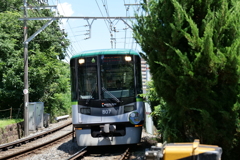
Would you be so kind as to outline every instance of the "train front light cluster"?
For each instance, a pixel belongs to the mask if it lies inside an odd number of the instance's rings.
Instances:
[[[139,124],[141,120],[140,117],[139,113],[137,111],[135,112],[131,112],[129,115],[129,121],[133,124]]]

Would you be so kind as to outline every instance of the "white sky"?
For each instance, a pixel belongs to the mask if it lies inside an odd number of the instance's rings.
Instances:
[[[120,20],[107,20],[99,19],[95,20],[91,19],[87,20],[81,19],[64,19],[61,26],[68,33],[68,37],[71,41],[71,45],[68,50],[70,56],[85,50],[99,49],[114,48],[122,48],[133,49],[139,51],[141,50],[139,46],[135,42],[132,37],[132,30],[125,24]],[[99,17],[107,17],[108,15],[111,17],[134,17],[134,13],[141,13],[142,11],[140,6],[131,6],[129,7],[123,4],[139,4],[141,0],[48,0],[49,5],[57,5],[59,13],[64,16]],[[88,21],[91,24],[91,38],[84,40],[90,35],[84,35],[89,33],[89,27],[84,25],[88,25]],[[116,32],[111,31],[110,23],[116,27]],[[131,27],[132,25],[131,20],[125,20]],[[116,41],[113,40],[111,44],[111,38],[116,38]],[[109,35],[112,34],[112,37]]]

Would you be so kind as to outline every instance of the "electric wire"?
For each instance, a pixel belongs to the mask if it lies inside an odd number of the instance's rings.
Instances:
[[[81,46],[76,39],[75,35],[69,22],[67,21],[69,27],[73,35],[74,35],[74,39],[77,41],[75,42],[79,44],[76,46],[80,48],[80,50],[82,50]],[[59,0],[60,4],[59,4],[61,7],[64,14],[65,14],[65,12],[61,4],[61,1]],[[76,53],[77,53],[77,52],[76,51]]]
[[[56,36],[56,30],[60,30],[58,28],[56,29],[52,29],[54,28],[50,27],[52,33],[49,32],[48,29],[43,30],[42,32],[46,32],[48,35],[53,35],[55,33]],[[46,16],[45,15],[37,10],[33,10],[37,12],[35,12],[36,14],[36,16],[42,17]],[[36,1],[32,1],[32,3],[36,6],[40,6],[43,4],[41,3],[37,3]],[[40,21],[39,23],[43,24],[41,25],[43,26],[45,21]],[[65,56],[66,59],[66,53],[63,53]],[[49,41],[47,40],[40,40],[43,41]],[[60,39],[64,37],[59,37]],[[60,43],[63,45],[64,45],[64,43]],[[73,54],[71,53],[70,53],[71,55]],[[39,40],[34,40],[37,41]]]
[[[48,27],[51,31],[52,33],[49,32],[48,29],[44,29],[42,32],[44,33],[45,32],[49,35],[53,35],[55,33],[56,36],[56,30],[52,30],[54,29],[51,27],[50,28]],[[45,16],[43,13],[39,12],[38,8],[37,10],[33,10],[33,13],[36,13],[36,16],[43,17]],[[32,2],[35,6],[39,6],[38,7],[42,5],[44,3],[37,3],[36,1],[32,1]],[[43,27],[45,21],[39,21],[39,24],[40,22]],[[43,41],[49,41],[47,40],[40,40]],[[63,37],[59,37],[60,39]],[[34,40],[37,41],[39,40]]]
[[[102,16],[103,18],[104,16],[101,10],[97,1],[97,0],[94,1],[96,2]],[[110,33],[111,33],[111,31],[108,26],[105,19],[104,20],[104,21]]]
[[[137,44],[138,45],[132,35],[132,41],[126,37],[130,37],[128,36],[133,34],[132,33],[131,29],[130,31],[127,25],[125,23],[125,37],[124,41],[125,41],[124,45],[124,49],[128,47],[133,49],[134,47],[134,44],[136,44],[136,46],[135,48],[137,48]],[[117,41],[117,35],[115,31],[116,31],[118,21],[112,21],[109,19],[104,19],[104,22],[110,34],[114,31],[115,32],[114,37],[115,43],[120,43],[118,42]],[[108,1],[106,0],[101,0],[102,3],[105,11],[103,12],[102,9],[99,4],[99,1],[95,0],[95,2],[103,18],[104,16],[104,12],[107,16],[105,17],[110,17],[110,13]],[[126,11],[125,12],[126,17],[129,17],[133,12],[139,14],[140,10],[138,9],[141,7],[136,7],[136,5],[131,6],[129,5],[124,5]],[[76,46],[77,42],[78,43],[80,42],[76,40],[77,35],[78,36],[82,36],[83,35],[78,35],[76,31],[74,31],[72,30],[79,27],[72,27],[70,26],[70,30],[71,30],[73,36],[70,35],[72,34],[69,34],[71,43],[71,45]],[[140,4],[140,2],[141,0],[140,1],[136,0],[132,1],[129,0],[128,2],[135,2],[135,4]],[[112,23],[112,27],[116,27],[110,29],[110,25],[107,23]],[[126,4],[127,0],[123,0],[123,3]],[[75,40],[75,41],[72,40],[72,36]],[[69,26],[70,24],[69,22],[68,22],[67,22]],[[61,0],[56,0],[57,2]],[[61,6],[62,8],[64,7],[62,6]],[[133,11],[132,13],[132,10],[135,10]],[[129,20],[126,21],[129,22]],[[78,47],[80,46],[79,44]],[[137,3],[138,1],[139,3]]]
[[[71,39],[68,38],[70,42],[70,45],[68,46],[68,48],[67,48],[67,53],[69,58],[69,54],[72,56],[73,55],[76,53],[77,53],[76,50],[74,49],[74,53],[73,50],[70,51],[69,49],[70,47],[75,48],[73,47]],[[58,6],[59,3],[58,0],[56,0],[56,4]],[[56,9],[57,14],[59,14],[59,11]],[[52,0],[52,4],[55,4],[53,1],[53,0]],[[62,10],[63,10],[63,13],[66,13],[64,12],[63,7]],[[67,62],[69,62],[69,60]],[[79,46],[81,46],[79,45]],[[81,49],[81,47],[80,48]],[[62,7],[62,6],[61,6]],[[61,20],[60,20],[61,21]],[[68,23],[68,22],[67,22]]]
[[[126,48],[126,42],[127,32],[127,28],[128,28],[126,24],[125,25],[125,29],[126,27],[125,32],[125,38],[124,43],[125,41],[124,45],[124,48]],[[126,5],[125,7],[126,11],[126,16],[127,18],[127,14],[129,9]],[[125,1],[126,0],[122,0],[124,1],[124,6],[126,4]]]
[[[133,13],[129,12],[131,11],[130,8],[130,2],[129,0],[129,5],[125,5],[125,6],[126,12],[126,16],[130,16],[132,14],[136,14],[138,15],[140,10],[140,6],[139,8],[141,1],[142,0],[136,1],[138,0],[135,0],[135,4],[131,5],[134,7],[131,7],[133,11]],[[130,34],[132,35],[132,38],[128,40],[128,41],[127,43],[126,41],[126,45],[129,44],[128,46],[130,46],[128,47],[132,49],[135,47],[133,46],[135,42],[136,43],[135,50],[136,50],[138,44],[136,42],[133,36],[133,32],[128,33],[126,28],[125,32],[125,36],[126,38],[129,33]],[[131,20],[132,25],[134,23],[133,21],[135,20]],[[124,2],[124,4],[126,4],[126,2],[127,1],[123,0]],[[127,40],[127,39],[124,40],[127,41]],[[139,7],[138,5],[139,3]]]
[[[113,48],[113,43],[112,45],[113,41],[112,26],[112,22],[109,18],[108,22],[110,25],[110,27],[108,29],[111,37],[110,40],[111,44],[111,48]],[[109,13],[107,8],[106,7],[105,3],[102,1],[104,7],[107,15],[106,17],[109,17]],[[95,0],[100,11],[103,17],[103,14],[101,10],[97,1],[98,0]],[[107,27],[108,27],[107,22],[106,24],[107,19],[105,20],[104,18],[104,21]]]
[[[69,39],[71,43],[70,44],[68,49],[67,47],[66,53],[68,56],[69,59],[69,54],[72,55],[77,52],[75,48],[76,44],[78,44],[77,47],[78,48],[79,46],[81,51],[82,50],[81,46],[79,43],[79,41],[77,41],[76,36],[82,36],[80,35],[73,34],[82,31],[78,31],[76,32],[72,30],[76,28],[84,27],[85,26],[73,27],[71,26],[69,22],[70,21],[65,22],[69,25],[70,30],[72,34],[68,34],[68,39]],[[124,44],[124,48],[128,47],[132,49],[134,48],[134,44],[136,44],[135,46],[135,50],[139,44],[138,44],[132,36],[132,42],[129,38],[129,34],[132,34],[131,29],[130,31],[128,27],[125,23],[125,30]],[[113,31],[115,32],[114,37],[115,42],[115,46],[116,48],[116,43],[120,43],[122,42],[117,42],[117,38],[118,39],[116,35],[117,32],[121,32],[118,30],[118,31],[116,30],[119,20],[115,22],[115,20],[111,21],[110,19],[106,19],[104,20],[106,27],[107,25],[108,31],[111,33]],[[139,7],[136,7],[135,5],[132,7],[125,5],[126,18],[130,16],[132,12],[129,10],[133,10],[135,12],[133,13],[139,14]],[[109,8],[107,0],[102,0],[102,3],[104,7],[107,17],[111,17],[110,16]],[[101,9],[97,0],[95,0],[95,1],[102,16],[104,17],[104,15]],[[60,6],[59,3],[60,0],[56,0],[57,5],[59,5],[62,9],[64,14],[64,10],[63,7],[60,1]],[[110,29],[109,27],[110,27],[107,23],[113,24],[112,25],[113,28]],[[126,2],[127,1],[123,0],[123,3],[126,4]],[[72,39],[72,37],[76,40],[74,42]],[[135,4],[137,4],[137,0],[135,0]],[[56,8],[56,13],[57,11],[59,15],[59,12]],[[52,27],[51,30],[55,31]],[[60,19],[60,22],[62,22],[62,19]],[[50,33],[46,30],[46,31],[48,34]],[[53,1],[55,0],[52,0],[53,4],[54,3]],[[130,0],[129,0],[129,4],[130,4]],[[39,11],[38,13],[35,14],[39,14]],[[129,22],[129,20],[126,21]],[[140,4],[139,2],[138,4]],[[53,34],[52,32],[51,34]],[[70,35],[71,37],[69,37]]]
[[[56,12],[58,15],[59,17],[59,11],[57,9]],[[71,52],[70,53],[71,56],[75,54]],[[70,41],[72,40],[67,37],[65,38],[68,39],[69,39],[70,42],[72,42]],[[70,43],[70,45],[68,47],[72,46],[73,48],[72,43],[71,43]],[[61,18],[59,23],[62,23]],[[63,8],[62,9],[64,14],[65,14]],[[58,6],[58,1],[56,2],[57,4]],[[80,49],[81,51],[81,48],[79,44]],[[52,0],[53,4],[55,3],[53,2]],[[67,23],[69,24],[68,21]],[[68,52],[67,54],[69,54]],[[62,6],[61,5],[61,7],[62,7]],[[71,26],[70,27],[71,29]],[[76,51],[75,50],[75,52],[76,52]]]
[[[105,0],[103,3],[103,0],[102,1],[103,5],[105,9],[107,17],[111,17],[109,15],[108,5],[107,7],[107,1]]]

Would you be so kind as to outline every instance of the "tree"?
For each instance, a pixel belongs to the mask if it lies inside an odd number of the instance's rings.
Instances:
[[[236,137],[237,122],[239,118],[239,108],[237,102],[239,91],[239,64],[240,42],[240,23],[239,19],[240,9],[240,2],[237,0],[213,0],[209,1],[205,0],[150,0],[148,4],[145,0],[143,6],[147,15],[137,16],[137,23],[134,27],[134,34],[135,38],[142,48],[145,53],[145,57],[150,66],[152,76],[158,96],[162,97],[167,104],[160,109],[165,111],[161,118],[163,138],[169,141],[191,141],[196,138],[200,139],[201,143],[217,144],[224,148],[224,156],[228,155],[228,150],[236,146]]]
[[[165,114],[165,111],[161,109],[164,108],[166,104],[163,100],[163,98],[158,96],[156,90],[154,83],[151,79],[150,81],[147,82],[147,86],[146,93],[142,95],[144,96],[142,97],[146,97],[146,102],[149,103],[152,111],[151,114],[153,121],[154,125],[158,128],[156,129],[160,129],[164,127],[162,122],[161,121],[161,120]]]
[[[23,4],[23,1],[17,0],[1,0],[0,12],[9,11],[21,11],[20,6],[24,5]]]
[[[28,51],[29,61],[29,90],[30,92],[29,101],[32,102],[44,101],[46,111],[50,113],[52,117],[70,113],[70,92],[69,81],[70,77],[69,65],[61,61],[61,60],[65,58],[65,51],[69,44],[66,33],[63,32],[59,27],[57,22],[54,22],[49,26],[29,43]],[[0,68],[0,108],[3,109],[12,107],[17,108],[21,107],[23,111],[23,73],[24,75],[23,66],[23,22],[18,19],[22,17],[22,13],[17,10],[23,4],[16,0],[10,0],[8,1],[4,1],[4,5],[0,8],[2,12],[0,12]],[[28,21],[28,34],[31,35],[43,26],[47,22],[43,21]],[[48,10],[32,10],[28,11],[29,16],[37,17],[38,15],[49,16],[53,14]],[[30,6],[34,1],[28,1]]]
[[[21,56],[23,50],[19,48],[23,45],[19,42],[22,42],[22,29],[21,31],[22,26],[21,23],[16,23],[17,20],[20,15],[18,13],[14,12],[10,12],[6,11],[8,12],[0,13],[0,20],[1,18],[0,25],[0,67],[0,95],[1,97],[0,102],[0,106],[3,107],[9,108],[9,106],[20,106],[19,101],[23,100],[22,99],[22,90],[23,83],[22,79],[23,75],[23,61],[19,60],[22,59],[22,54]]]

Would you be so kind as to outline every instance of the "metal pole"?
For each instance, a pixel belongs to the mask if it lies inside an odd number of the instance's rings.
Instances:
[[[25,42],[27,39],[27,20],[24,20],[24,91],[23,89],[24,97],[24,136],[28,136],[29,134],[28,116],[28,105],[29,101],[28,86],[28,43],[25,43]],[[24,0],[24,17],[27,18],[27,0]]]

